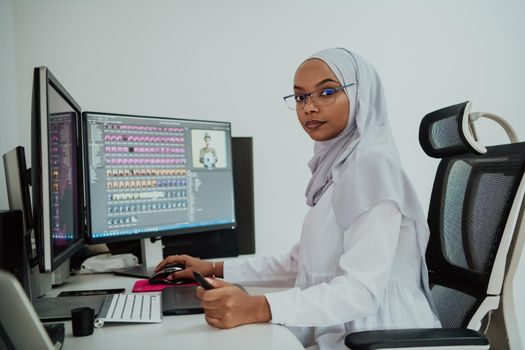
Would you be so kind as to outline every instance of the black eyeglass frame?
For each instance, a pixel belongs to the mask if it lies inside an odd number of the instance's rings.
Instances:
[[[289,109],[294,110],[303,109],[306,105],[307,98],[310,97],[314,103],[318,103],[311,95],[321,91],[330,89],[334,90],[334,96],[336,94],[335,93],[341,91],[341,90],[357,84],[356,82],[353,82],[348,84],[336,87],[324,88],[310,92],[311,93],[293,94],[282,97],[285,103],[288,107]],[[303,96],[304,98],[304,106],[300,107],[292,108],[288,102],[286,101],[289,99],[294,97],[294,102],[297,107],[297,102],[295,99],[298,96]],[[329,103],[330,104],[334,102]]]

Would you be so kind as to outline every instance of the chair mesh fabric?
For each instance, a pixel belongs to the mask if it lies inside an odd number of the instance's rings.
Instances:
[[[436,150],[451,149],[459,148],[464,149],[465,147],[461,139],[459,130],[459,126],[456,115],[452,115],[443,119],[439,119],[432,123],[430,127],[430,143]]]
[[[426,115],[421,122],[419,133],[419,140],[422,148],[426,154],[432,157],[439,158],[447,157],[459,154],[472,153],[478,153],[469,143],[466,139],[462,129],[463,119],[468,117],[465,113],[468,102],[464,102],[437,110]]]
[[[507,219],[507,214],[514,198],[511,194],[513,187],[518,179],[515,174],[493,173],[482,173],[475,176],[473,187],[475,187],[470,197],[470,203],[468,211],[465,218],[465,228],[464,243],[467,261],[467,265],[469,269],[486,275],[490,274]]]
[[[455,159],[448,162],[446,181],[444,185],[444,198],[440,228],[443,239],[443,251],[447,259],[454,265],[483,274],[490,273],[491,261],[495,256],[506,221],[505,212],[509,210],[513,200],[512,191],[516,185],[518,179],[519,171],[508,169],[505,165],[507,159],[496,157],[470,157],[465,159]]]
[[[465,324],[479,304],[478,298],[458,290],[439,285],[434,285],[431,290],[432,298],[438,312],[438,316],[441,322],[443,328],[466,328],[467,324]]]
[[[462,210],[465,199],[465,194],[469,177],[471,172],[471,168],[469,164],[461,160],[451,162],[448,172],[447,181],[444,190],[444,202],[442,215],[441,219],[442,223],[441,227],[444,247],[444,252],[447,258],[455,264],[462,266],[466,266],[466,258],[464,252],[462,241],[461,229],[463,217],[463,212]]]
[[[466,327],[470,319],[485,297],[493,265],[512,204],[525,169],[525,143],[488,147],[485,155],[464,154],[442,159],[438,169],[432,194],[428,220],[431,233],[427,254],[427,263],[431,273],[432,295],[444,327]],[[445,279],[447,283],[436,283],[436,278]]]

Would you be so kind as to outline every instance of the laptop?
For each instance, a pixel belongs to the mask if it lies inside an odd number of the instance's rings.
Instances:
[[[164,316],[171,315],[183,315],[204,313],[204,311],[201,306],[201,300],[196,295],[196,290],[197,286],[175,286],[171,287],[165,288],[162,291],[162,311]],[[241,285],[235,285],[243,290],[246,291]]]

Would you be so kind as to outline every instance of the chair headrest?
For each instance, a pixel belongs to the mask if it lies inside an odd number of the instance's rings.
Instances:
[[[469,119],[469,115],[471,107],[471,102],[467,101],[462,103],[440,109],[425,115],[420,124],[419,137],[420,144],[426,154],[431,157],[438,158],[443,158],[465,153],[484,154],[487,149],[475,139]]]

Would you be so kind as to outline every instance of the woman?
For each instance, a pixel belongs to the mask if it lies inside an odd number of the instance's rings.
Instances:
[[[170,256],[159,264],[158,268],[177,262],[186,264],[186,269],[170,277],[191,277],[191,271],[196,270],[205,275],[223,277],[228,281],[250,285],[294,285],[290,290],[253,297],[224,281],[208,279],[217,289],[209,290],[198,289],[207,322],[214,327],[227,328],[248,323],[269,322],[287,325],[304,345],[328,349],[344,348],[344,334],[361,330],[430,327],[439,327],[440,323],[434,314],[428,287],[428,277],[424,257],[429,233],[425,217],[413,188],[402,168],[388,122],[386,106],[381,83],[375,69],[361,57],[344,49],[337,48],[320,51],[303,62],[296,71],[294,82],[294,94],[284,98],[292,109],[296,109],[299,122],[308,135],[315,141],[313,159],[308,163],[313,174],[306,191],[307,204],[311,207],[304,220],[300,241],[286,255],[270,258],[263,257],[215,263],[206,262],[187,256]]]

